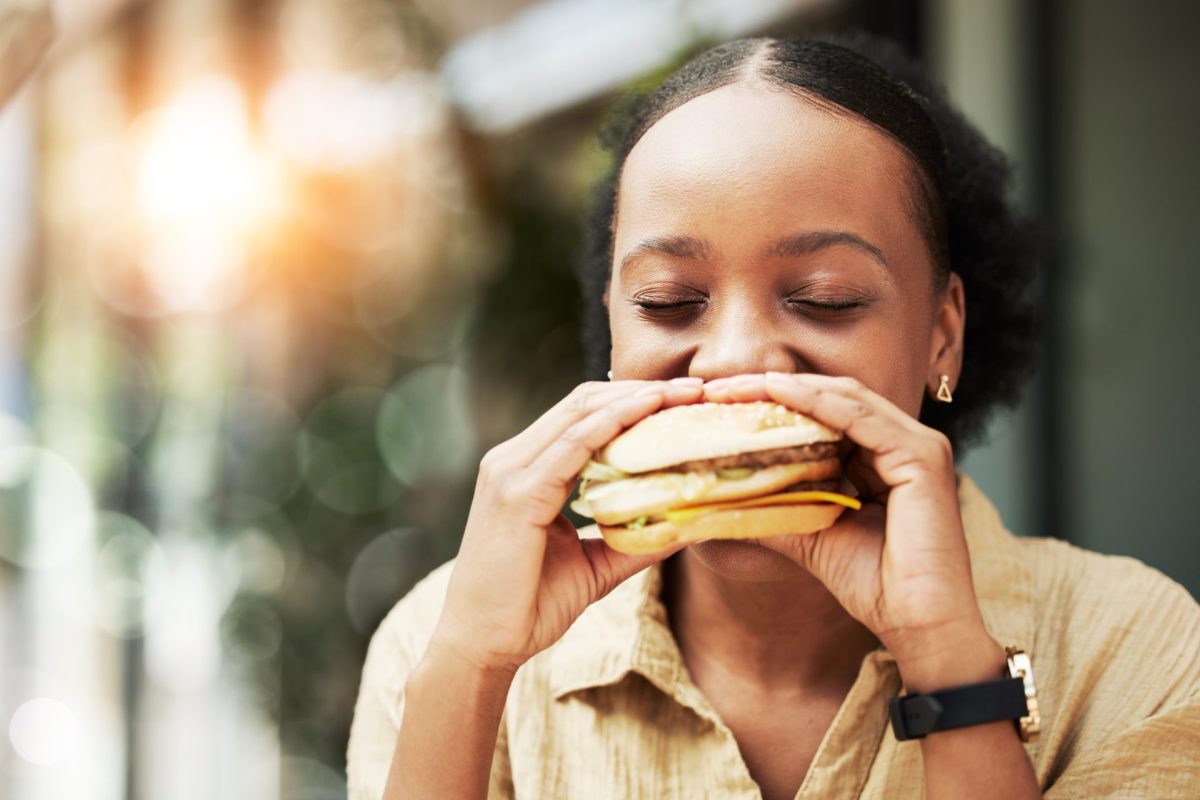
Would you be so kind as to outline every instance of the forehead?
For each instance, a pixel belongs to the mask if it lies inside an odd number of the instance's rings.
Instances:
[[[886,134],[861,118],[794,93],[761,84],[737,83],[694,98],[665,115],[648,130],[631,151],[622,171],[615,225],[614,254],[618,264],[623,253],[647,237],[687,234],[705,238],[719,250],[735,250],[786,234],[820,230],[852,232],[878,245],[884,252],[902,250],[921,235],[913,211],[911,184],[912,164],[907,152]]]

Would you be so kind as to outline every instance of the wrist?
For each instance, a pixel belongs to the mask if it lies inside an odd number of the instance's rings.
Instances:
[[[1006,660],[1004,649],[993,639],[980,619],[977,623],[962,623],[930,630],[904,637],[902,646],[896,649],[889,647],[895,657],[904,687],[909,694],[925,693],[1003,677]]]
[[[484,668],[435,641],[409,673],[404,684],[403,712],[384,798],[418,797],[482,797],[486,795],[496,742],[514,672]]]
[[[431,641],[424,655],[410,673],[406,682],[406,691],[415,686],[419,692],[432,687],[449,688],[456,693],[463,692],[482,701],[491,696],[506,697],[517,670],[515,666],[489,664],[486,660],[474,657],[460,648],[435,636]]]
[[[501,649],[498,642],[485,636],[488,626],[480,624],[459,624],[448,612],[444,612],[434,630],[427,648],[426,656],[448,663],[455,663],[461,668],[484,673],[505,674],[513,675],[527,658],[505,648]]]

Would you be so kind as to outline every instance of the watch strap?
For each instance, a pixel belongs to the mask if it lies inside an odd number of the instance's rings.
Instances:
[[[929,693],[897,697],[888,704],[893,730],[898,741],[921,738],[930,733],[1004,720],[1016,720],[1028,714],[1025,686],[1022,678],[1017,677],[983,682]]]

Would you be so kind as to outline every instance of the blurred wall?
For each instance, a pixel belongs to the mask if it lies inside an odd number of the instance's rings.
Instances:
[[[1062,184],[1066,257],[1064,387],[1070,539],[1090,549],[1132,555],[1168,573],[1200,597],[1200,527],[1191,504],[1198,485],[1193,460],[1200,447],[1196,397],[1200,394],[1200,314],[1196,313],[1200,287],[1200,164],[1195,147],[1200,138],[1200,94],[1195,87],[1200,68],[1200,4],[1154,0],[1134,4],[1112,0],[1072,0],[1063,4],[1059,58],[1062,78],[1059,180]]]
[[[927,62],[963,113],[1017,165],[1015,199],[1025,207],[1032,205],[1033,183],[1028,164],[1032,160],[1028,95],[1030,64],[1025,39],[1030,21],[1022,0],[999,0],[983,3],[972,0],[932,0],[927,6]],[[997,414],[990,425],[986,441],[961,458],[959,468],[975,480],[995,504],[1009,529],[1022,534],[1063,535],[1048,529],[1039,506],[1037,458],[1030,458],[1030,445],[1035,437],[1038,390],[1028,386],[1018,408]]]
[[[1200,595],[1200,540],[1186,501],[1197,482],[1187,467],[1200,442],[1193,400],[1200,388],[1200,319],[1193,299],[1200,293],[1199,162],[1193,146],[1200,138],[1200,95],[1193,86],[1200,64],[1194,33],[1200,26],[1200,5],[1169,0],[1132,4],[1111,0],[1060,2],[933,0],[927,7],[928,59],[961,109],[1018,165],[1015,198],[1039,218],[1045,236],[1044,287],[1047,316],[1039,372],[1019,408],[994,419],[987,443],[967,455],[960,464],[993,498],[1008,526],[1018,533],[1059,536],[1089,549],[1140,558]]]

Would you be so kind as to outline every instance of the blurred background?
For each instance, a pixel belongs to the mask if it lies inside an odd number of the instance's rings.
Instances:
[[[862,28],[894,38],[929,64],[968,115],[1020,165],[1013,197],[1044,222],[1042,298],[1048,322],[1038,375],[1018,410],[996,417],[988,442],[961,458],[1018,533],[1058,536],[1091,549],[1136,556],[1200,592],[1200,529],[1192,509],[1200,344],[1200,91],[1200,4],[1088,0],[160,0],[0,0],[0,797],[22,799],[344,798],[344,749],[367,638],[394,601],[456,549],[481,453],[517,432],[582,379],[579,304],[571,274],[588,187],[607,163],[593,136],[605,108],[619,92],[648,83],[706,45],[752,33],[798,34]]]

